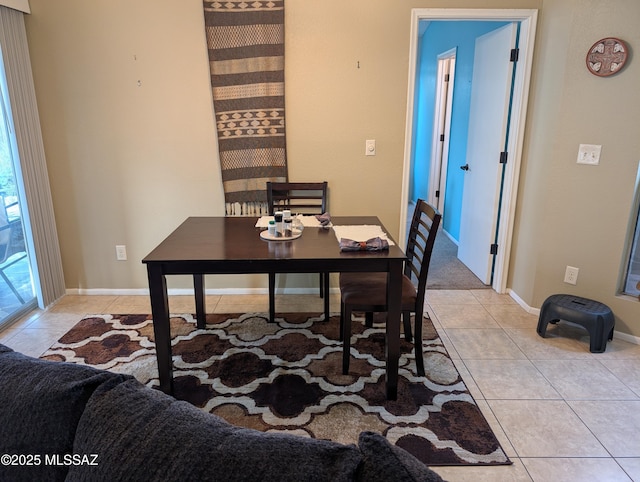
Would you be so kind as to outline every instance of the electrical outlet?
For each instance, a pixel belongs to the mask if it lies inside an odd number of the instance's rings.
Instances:
[[[602,146],[600,145],[580,144],[578,156],[577,163],[582,164],[594,165],[598,165],[600,157]]]
[[[570,266],[567,266],[566,269],[565,273],[564,282],[569,284],[576,285],[579,271],[579,268],[574,267]]]
[[[117,245],[115,246],[116,252],[116,259],[119,260],[127,260],[127,256],[126,247],[125,245]]]

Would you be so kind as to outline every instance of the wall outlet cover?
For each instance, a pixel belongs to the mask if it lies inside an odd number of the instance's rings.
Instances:
[[[602,146],[600,145],[580,144],[579,149],[577,160],[577,164],[598,165],[599,162]]]

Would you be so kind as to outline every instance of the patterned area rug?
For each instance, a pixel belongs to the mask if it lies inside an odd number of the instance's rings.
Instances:
[[[193,315],[172,315],[171,322],[174,368],[175,396],[238,425],[264,431],[281,431],[344,443],[357,443],[358,434],[364,430],[377,431],[428,465],[511,464],[467,389],[430,321],[425,319],[424,346],[426,377],[416,377],[412,345],[402,340],[397,401],[387,401],[385,395],[384,323],[376,323],[369,330],[361,323],[354,322],[350,375],[341,374],[341,344],[338,340],[339,317],[335,316],[325,323],[320,315],[296,313],[282,315],[275,323],[268,323],[266,314],[208,314],[206,330],[197,330]],[[150,315],[97,315],[83,319],[46,352],[41,358],[85,364],[117,372],[131,374],[150,387],[158,386],[152,321]]]

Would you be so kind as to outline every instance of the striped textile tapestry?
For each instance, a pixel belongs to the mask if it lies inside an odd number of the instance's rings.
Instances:
[[[204,13],[221,167],[227,215],[247,215],[266,214],[266,181],[287,181],[284,99],[284,0],[246,2],[242,1],[208,1],[204,0]]]

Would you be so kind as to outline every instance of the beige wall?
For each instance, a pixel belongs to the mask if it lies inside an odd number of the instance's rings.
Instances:
[[[495,0],[374,2],[363,0],[286,0],[286,40],[287,141],[290,178],[295,180],[328,179],[332,214],[377,214],[396,235],[399,231],[411,8],[540,8],[538,31],[509,285],[525,303],[537,308],[548,294],[566,291],[600,299],[615,308],[621,330],[640,336],[640,303],[614,298],[636,169],[640,159],[638,65],[632,60],[623,73],[606,80],[590,75],[583,66],[586,50],[597,39],[614,34],[628,41],[632,47],[640,45],[640,5],[634,0],[537,0],[499,1]],[[188,215],[222,215],[223,206],[200,0],[115,0],[98,4],[81,0],[30,0],[32,12],[26,21],[67,284],[70,289],[145,289],[147,276],[140,259]],[[603,144],[600,167],[575,165],[579,143]],[[211,277],[208,287],[263,287],[266,277]],[[561,282],[566,264],[580,267],[579,285],[574,288]],[[364,157],[364,139],[377,140],[377,156]],[[114,245],[127,244],[128,262],[115,261]],[[189,286],[187,280],[170,281],[170,286]]]
[[[67,287],[84,289],[143,288],[146,283],[146,271],[140,261],[157,243],[189,215],[221,215],[223,199],[217,155],[201,4],[197,1],[112,1],[104,3],[77,1],[51,2],[47,0],[31,2],[32,13],[26,20],[36,88]],[[127,245],[129,262],[115,261],[115,244]]]
[[[548,294],[565,292],[593,298],[608,304],[617,316],[616,329],[640,337],[640,302],[615,296],[640,155],[640,94],[637,87],[640,67],[632,52],[640,46],[640,3],[634,0],[601,1],[597,0],[545,0],[540,15],[525,150],[509,286],[531,306],[539,307]],[[609,78],[597,78],[585,69],[585,56],[590,46],[597,40],[609,36],[621,37],[630,45],[632,54],[624,71]],[[577,148],[581,144],[602,144],[600,166],[577,165]],[[562,283],[566,264],[580,268],[577,287]]]

